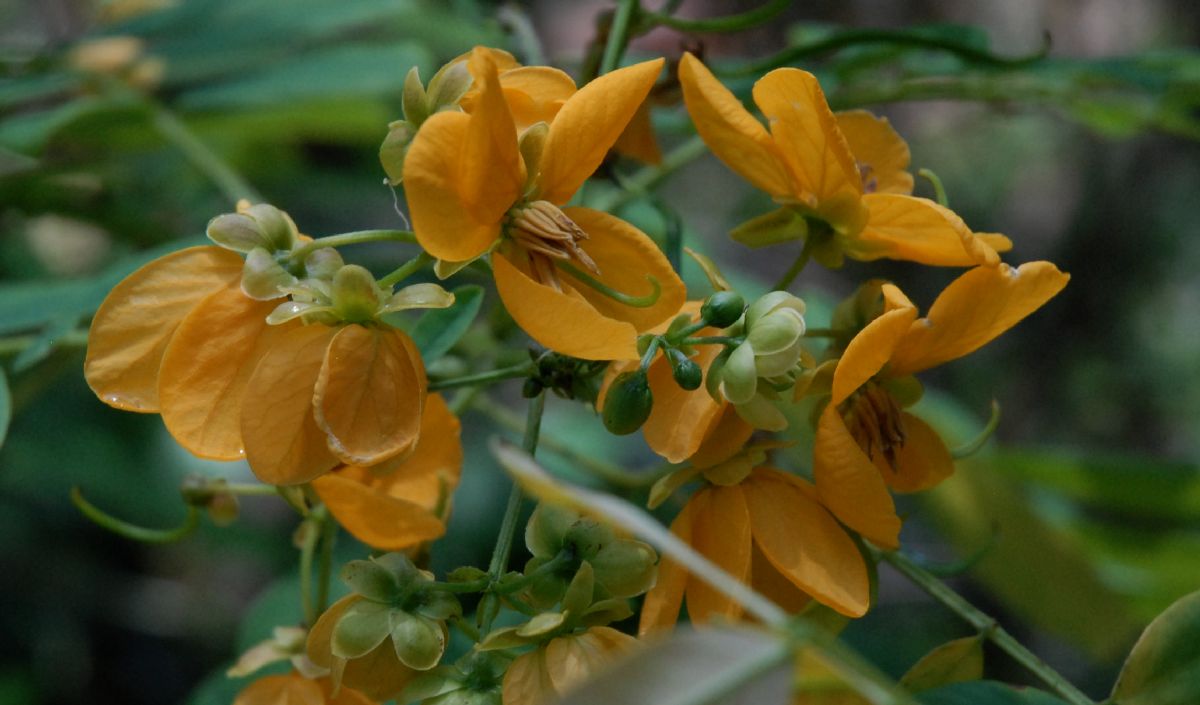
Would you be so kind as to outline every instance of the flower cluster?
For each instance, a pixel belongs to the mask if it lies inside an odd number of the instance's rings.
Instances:
[[[443,535],[464,461],[457,413],[475,400],[469,391],[448,401],[435,391],[522,376],[532,405],[525,450],[535,450],[546,389],[595,405],[605,427],[618,436],[640,430],[649,448],[672,465],[649,492],[654,509],[691,487],[669,530],[725,571],[793,614],[816,602],[852,619],[871,607],[869,549],[899,547],[901,523],[892,495],[929,489],[954,473],[953,457],[934,428],[908,409],[922,396],[917,374],[975,351],[1041,307],[1069,280],[1049,261],[1010,266],[1000,258],[1014,246],[1006,236],[973,231],[942,202],[914,196],[908,146],[887,121],[862,111],[832,112],[814,75],[793,67],[772,70],[752,88],[762,123],[695,56],[685,53],[671,73],[698,133],[713,154],[778,206],[732,229],[732,239],[755,248],[801,240],[801,255],[776,289],[754,297],[734,290],[711,259],[690,251],[713,289],[693,297],[656,241],[616,215],[572,203],[612,152],[658,161],[647,101],[663,70],[662,58],[610,71],[581,86],[557,68],[520,65],[506,52],[479,47],[447,63],[425,86],[414,68],[403,83],[403,119],[393,123],[379,155],[391,184],[403,187],[414,231],[365,231],[312,239],[273,205],[244,203],[208,224],[212,246],[189,248],[146,264],[113,289],[94,318],[84,373],[98,398],[116,408],[158,414],[179,444],[202,459],[245,460],[258,480],[277,487],[301,514],[303,563],[310,572],[316,545],[328,553],[338,526],[381,555],[347,564],[340,574],[352,592],[328,607],[310,599],[311,572],[304,573],[308,615],[244,657],[239,676],[273,660],[291,660],[291,673],[262,676],[241,692],[240,705],[286,702],[363,703],[399,698],[403,702],[532,705],[560,696],[639,643],[614,625],[636,615],[629,600],[645,594],[637,630],[643,635],[674,626],[684,605],[692,623],[743,618],[743,605],[617,528],[552,504],[540,504],[524,529],[530,559],[519,572],[507,565],[522,503],[514,493],[488,569],[464,566],[440,578],[427,569],[429,543]],[[456,297],[433,280],[487,276],[510,319],[492,317],[486,344],[511,341],[513,321],[539,347],[524,365],[454,377],[428,369],[412,333],[428,320],[441,333],[457,330],[450,319],[407,320],[402,311],[454,307]],[[887,259],[964,269],[922,315],[895,283],[871,279],[838,308],[826,329],[810,329],[806,303],[788,288],[808,261],[839,268],[845,260]],[[338,246],[373,240],[404,240],[421,248],[415,259],[385,277],[342,259]],[[786,467],[772,453],[804,436],[811,430],[811,462]]]

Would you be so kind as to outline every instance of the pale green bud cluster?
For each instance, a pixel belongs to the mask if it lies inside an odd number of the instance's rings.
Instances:
[[[438,112],[459,109],[459,103],[474,82],[465,59],[446,64],[430,80],[428,87],[422,85],[418,69],[414,66],[406,76],[402,96],[404,119],[389,123],[389,131],[380,148],[380,160],[391,185],[401,184],[403,177],[403,165],[407,152],[421,125],[428,117]]]
[[[342,265],[329,280],[321,278],[306,279],[283,289],[292,299],[279,305],[267,318],[268,324],[280,324],[302,316],[306,322],[317,322],[333,325],[339,323],[369,324],[389,313],[417,308],[447,308],[453,304],[455,295],[432,283],[420,283],[408,286],[394,293],[387,287],[381,287],[369,271],[358,265]]]

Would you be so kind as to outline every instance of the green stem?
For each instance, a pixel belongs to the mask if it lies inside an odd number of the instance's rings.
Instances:
[[[135,525],[107,514],[86,500],[78,486],[71,488],[70,497],[71,501],[84,516],[101,527],[126,538],[145,543],[163,544],[176,542],[186,537],[197,527],[199,512],[194,506],[188,505],[184,521],[177,527],[170,529],[153,529]]]
[[[786,291],[796,278],[803,270],[811,258],[815,243],[819,238],[816,234],[810,231],[805,239],[804,244],[800,253],[792,265],[781,277],[771,289],[775,291]]]
[[[736,346],[742,344],[746,340],[742,337],[714,336],[703,336],[701,337],[692,337],[686,338],[679,343],[682,345],[715,345]]]
[[[423,251],[415,257],[378,281],[378,284],[382,287],[389,288],[395,285],[424,268],[434,261],[434,257]]]
[[[686,32],[733,32],[745,30],[767,22],[787,8],[792,0],[772,0],[757,8],[743,13],[716,18],[698,19],[677,18],[667,14],[648,12],[642,13],[648,25],[662,25]]]
[[[520,49],[520,56],[525,65],[536,66],[545,64],[544,51],[535,29],[527,13],[516,5],[511,3],[501,6],[496,12],[496,19],[511,31],[516,44]]]
[[[806,337],[816,337],[837,338],[845,336],[847,332],[840,329],[830,328],[806,328],[804,335]]]
[[[241,199],[247,199],[253,202],[263,202],[263,197],[238,173],[219,157],[190,130],[183,121],[165,107],[146,99],[151,111],[152,124],[161,135],[176,146],[196,168],[207,176],[228,199],[235,203]]]
[[[949,208],[948,198],[943,183],[936,173],[927,168],[923,168],[918,171],[918,175],[929,181],[934,189],[937,203],[943,207]]]
[[[657,278],[651,275],[646,275],[646,279],[651,287],[651,293],[638,296],[623,293],[596,279],[587,273],[564,260],[554,260],[556,266],[590,288],[607,297],[627,306],[638,308],[648,308],[656,304],[661,295],[661,286]]]
[[[411,231],[403,230],[364,230],[324,237],[315,239],[292,251],[289,258],[295,262],[300,262],[315,250],[328,247],[338,247],[371,242],[388,241],[412,243],[416,242],[415,236]]]
[[[491,583],[497,581],[508,565],[523,498],[522,491],[519,484],[514,481],[508,500],[488,569]],[[543,390],[529,401],[522,448],[531,455],[535,453],[538,443],[545,402],[545,391]],[[482,632],[490,632],[491,620],[482,625]]]
[[[320,552],[318,563],[318,589],[316,603],[316,609],[318,615],[324,612],[328,605],[332,571],[333,553],[336,542],[338,525],[327,512],[323,505],[320,519],[321,523]]]
[[[225,492],[241,496],[276,496],[278,493],[276,485],[248,483],[226,483],[228,484],[215,485],[211,486],[214,491]]]
[[[512,366],[461,377],[431,381],[428,386],[428,391],[435,391],[462,387],[483,385],[504,380],[525,377],[537,370],[536,362],[528,361]]]
[[[618,67],[630,37],[630,29],[634,15],[640,12],[639,0],[619,0],[619,1],[601,61],[599,73],[601,75],[611,72]]]
[[[997,430],[1001,417],[1001,409],[999,403],[993,398],[991,406],[991,414],[988,422],[980,433],[975,438],[963,445],[952,450],[951,454],[954,459],[963,459],[975,454],[982,448]]]
[[[8,338],[0,339],[0,356],[16,355],[41,341],[41,335],[22,335]],[[68,333],[54,342],[60,347],[86,347],[88,340],[88,330],[76,330]]]
[[[647,348],[640,361],[640,367],[643,371],[647,370],[652,363],[662,342],[661,336],[654,336],[651,340]]]
[[[621,180],[622,190],[614,192],[606,198],[599,198],[592,204],[596,209],[608,212],[614,211],[633,199],[643,195],[655,187],[676,171],[703,155],[707,152],[707,146],[699,136],[693,136],[667,154],[659,165],[644,167],[629,177]]]
[[[976,628],[988,639],[1026,668],[1072,705],[1096,705],[1091,699],[1014,638],[990,616],[984,613],[970,603],[940,580],[900,552],[879,552],[879,556],[931,596]]]
[[[319,541],[321,532],[319,522],[314,516],[314,511],[310,513],[302,522],[303,540],[301,550],[299,570],[300,574],[300,588],[301,600],[305,623],[311,627],[319,616],[312,594],[312,578],[315,550]]]

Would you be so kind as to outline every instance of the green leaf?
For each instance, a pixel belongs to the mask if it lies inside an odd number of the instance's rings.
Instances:
[[[56,347],[62,340],[66,336],[76,328],[80,315],[76,312],[67,312],[49,320],[32,344],[20,352],[13,361],[12,366],[13,372],[21,372],[37,364],[53,353]]]
[[[918,696],[918,701],[924,705],[1064,705],[1066,701],[1042,691],[1032,688],[1016,688],[1003,683],[992,681],[974,681],[965,683],[958,683],[922,693]]]
[[[1150,624],[1135,644],[1115,684],[1112,695],[1113,705],[1192,705],[1200,701],[1200,591],[1196,591],[1177,601]]]
[[[950,641],[935,648],[920,659],[901,679],[900,684],[914,692],[923,691],[950,684],[981,679],[983,675],[983,642],[981,637],[977,635]]]
[[[428,364],[449,352],[465,333],[479,312],[482,303],[483,289],[477,285],[466,285],[454,289],[455,302],[450,308],[429,311],[420,318],[412,329],[412,337],[422,355],[423,360]]]
[[[11,420],[12,405],[11,396],[6,374],[2,367],[0,369],[0,447],[3,446]]]
[[[717,705],[737,703],[783,703],[788,701],[792,683],[792,650],[782,638],[768,632],[744,628],[724,627],[698,631],[679,629],[667,640],[642,650],[604,670],[600,677],[591,679],[557,702],[561,705],[622,705],[638,703],[654,703],[658,705]]]

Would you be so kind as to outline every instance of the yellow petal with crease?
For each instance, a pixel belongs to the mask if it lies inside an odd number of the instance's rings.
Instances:
[[[259,479],[268,484],[291,485],[309,481],[334,467],[338,460],[328,449],[325,433],[317,426],[313,412],[314,389],[330,342],[338,330],[320,325],[307,325],[288,330],[260,360],[247,384],[242,407],[241,433],[249,465]]]
[[[866,192],[911,194],[914,183],[913,175],[907,171],[911,157],[909,147],[886,118],[878,117],[865,110],[851,110],[835,114],[838,127],[845,138],[863,179],[871,187],[863,186]]]
[[[688,459],[699,449],[713,426],[720,418],[723,406],[712,399],[704,389],[685,391],[675,382],[670,363],[664,358],[658,358],[648,370],[648,380],[654,403],[650,415],[642,429],[648,446],[671,463],[679,463]],[[703,346],[693,359],[702,369],[706,369],[721,350],[718,346]]]
[[[515,126],[501,87],[494,58],[484,49],[477,48],[468,60],[471,72],[479,83],[480,90],[476,98],[477,104],[470,117],[462,150],[453,156],[459,160],[459,190],[465,203],[475,219],[481,222],[490,222],[507,211],[517,199],[525,183],[524,167],[519,153]]]
[[[849,432],[835,406],[831,404],[824,411],[819,421],[814,444],[814,479],[822,503],[842,522],[882,548],[891,550],[899,546],[900,520],[895,511],[895,506],[878,469],[862,451]]]
[[[546,663],[546,651],[541,647],[517,657],[512,661],[504,675],[502,686],[502,701],[508,705],[537,705],[551,702],[556,694]]]
[[[712,423],[706,433],[702,444],[690,458],[691,465],[701,468],[711,467],[732,457],[744,447],[754,432],[754,428],[741,418],[732,404],[724,404],[721,415]],[[694,392],[707,396],[707,392],[701,389]]]
[[[561,292],[535,281],[505,256],[500,253],[492,259],[497,291],[506,308],[520,327],[536,341],[545,347],[570,356],[593,360],[634,360],[639,358],[636,347],[637,329],[629,323],[609,318],[599,312],[585,299],[573,291]]]
[[[164,354],[159,379],[159,395],[162,418],[168,430],[183,447],[199,457],[220,460],[236,460],[245,456],[241,435],[241,409],[246,386],[258,362],[286,331],[298,326],[298,322],[277,326],[267,325],[266,318],[277,305],[277,301],[256,301],[245,296],[238,287],[223,288],[204,299],[180,324]]]
[[[656,303],[646,307],[634,307],[619,302],[576,280],[564,272],[561,277],[568,282],[603,315],[632,324],[639,332],[646,331],[674,317],[686,301],[686,287],[658,246],[640,230],[623,220],[597,210],[573,207],[564,209],[564,213],[589,235],[579,245],[593,260],[601,272],[594,277],[616,291],[633,296],[648,295],[654,290],[646,277],[654,277],[662,288]]]
[[[698,133],[714,154],[731,169],[755,186],[771,195],[784,197],[794,195],[792,184],[773,139],[764,126],[748,112],[739,100],[715,78],[699,59],[689,53],[685,53],[679,65],[679,77],[686,106]]]
[[[536,181],[539,197],[559,205],[569,200],[587,178],[593,174],[652,88],[665,62],[660,58],[613,71],[592,81],[578,91],[567,101],[551,123],[541,158],[540,171]]]
[[[888,310],[873,320],[853,338],[837,363],[832,384],[831,405],[836,406],[882,369],[888,362],[894,350],[908,332],[917,315],[916,309],[910,304]],[[903,294],[893,285],[886,283],[883,287],[885,298],[896,300],[896,295],[903,299]]]
[[[611,663],[618,659],[626,652],[638,644],[637,639],[607,627],[592,627],[581,634],[564,636],[551,640],[546,646],[546,668],[556,692],[561,695],[566,694]]]
[[[414,359],[405,343],[407,335],[397,330],[348,325],[342,328],[331,342],[315,388],[313,403],[316,422],[327,433],[330,450],[347,464],[368,465],[378,463],[410,448],[416,443],[419,433],[425,394],[423,380],[417,369],[421,364],[419,356]]]
[[[341,684],[360,691],[367,696],[378,701],[390,700],[399,694],[408,683],[420,674],[405,666],[398,658],[390,640],[386,640],[365,656],[348,661],[342,674]],[[334,629],[346,611],[363,598],[353,593],[337,601],[320,616],[309,632],[306,645],[306,654],[318,667],[331,668],[334,660],[330,646]]]
[[[743,483],[750,512],[754,540],[770,563],[799,588],[844,615],[858,617],[866,613],[869,603],[869,583],[866,566],[855,544],[825,508],[789,483],[776,477],[780,472],[759,467],[754,471],[749,481]]]
[[[937,432],[921,419],[904,411],[901,416],[906,439],[896,454],[891,468],[882,475],[893,491],[908,493],[922,491],[934,487],[953,474],[955,468],[952,455]]]
[[[432,116],[423,123],[405,158],[404,167],[404,187],[416,238],[424,249],[437,259],[456,262],[471,260],[487,251],[500,235],[500,223],[511,204],[475,213],[459,188],[463,181],[460,157],[465,150],[471,117],[462,113],[442,112]]]
[[[707,506],[700,504],[692,528],[692,544],[695,549],[728,573],[746,583],[750,576],[751,532],[749,511],[740,484],[725,487],[711,486],[698,491],[707,498]],[[717,616],[735,619],[743,612],[740,604],[715,590],[702,580],[693,577],[688,583],[686,598],[689,617],[695,622],[706,622]]]
[[[356,538],[375,549],[386,551],[403,550],[440,537],[445,531],[444,524],[422,506],[378,491],[367,485],[336,473],[328,473],[312,481],[313,487],[339,523]]]
[[[237,254],[214,246],[185,249],[157,259],[139,268],[117,284],[100,305],[91,324],[84,370],[88,384],[103,402],[120,409],[141,412],[158,412],[158,376],[163,354],[177,326],[200,300],[219,289],[239,285],[244,261]]]
[[[518,67],[499,74],[499,82],[512,115],[516,130],[520,132],[538,122],[551,123],[566,102],[577,90],[573,78],[559,69],[543,66]]]
[[[911,261],[934,266],[971,266],[982,264],[993,266],[999,262],[997,251],[990,243],[998,240],[984,240],[975,235],[955,213],[928,199],[894,194],[879,193],[866,195],[863,200],[869,210],[869,217],[865,227],[858,237],[863,246],[857,253],[852,245],[847,254],[858,259],[869,260],[885,257],[897,260]]]
[[[676,623],[683,603],[684,594],[689,582],[689,574],[683,567],[665,556],[660,556],[656,582],[645,596],[639,618],[638,632],[640,636],[670,628]],[[707,505],[707,499],[695,494],[676,517],[670,526],[670,531],[683,542],[693,545],[692,537],[694,517],[698,507]]]
[[[909,332],[892,357],[891,370],[897,376],[911,374],[968,354],[995,338],[1046,303],[1065,287],[1070,277],[1050,262],[1041,261],[1024,264],[1017,268],[1004,264],[994,267],[978,267],[966,272],[944,289],[924,317],[913,322]]]
[[[792,68],[781,68],[770,72],[753,85],[754,100],[767,119],[774,139],[801,190],[812,194],[818,202],[856,201],[862,193],[861,179],[852,154],[815,76],[803,70]]]

